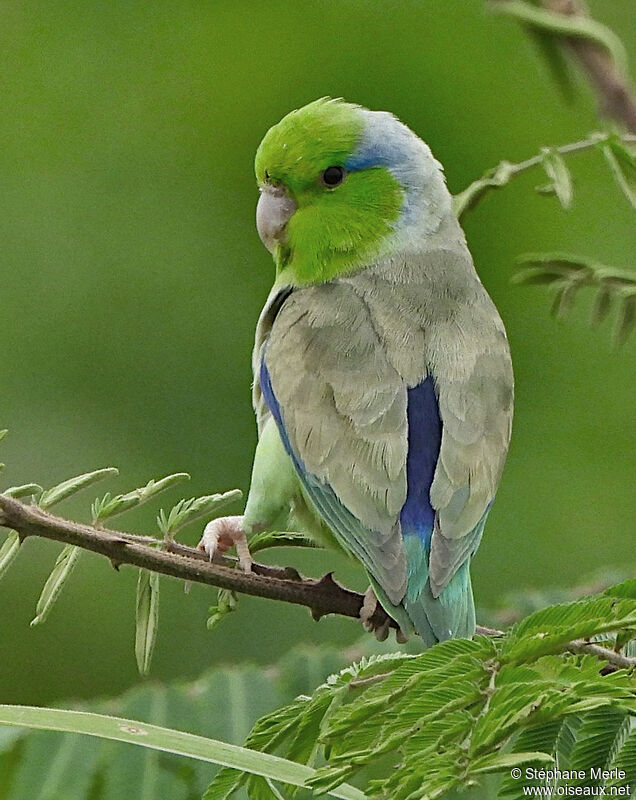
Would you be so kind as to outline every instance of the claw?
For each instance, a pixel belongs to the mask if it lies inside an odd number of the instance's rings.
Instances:
[[[250,553],[246,535],[243,526],[243,516],[229,516],[215,519],[208,523],[205,528],[198,548],[206,553],[211,561],[218,554],[222,554],[235,545],[240,567],[245,572],[249,573],[252,569],[253,560]]]
[[[372,620],[378,605],[378,601],[373,588],[369,586],[364,595],[364,599],[360,612],[360,616],[364,629],[368,632],[373,632],[377,640],[381,642],[385,641],[388,636],[390,628],[390,618],[387,617],[383,623],[379,625],[374,624]],[[406,642],[408,638],[400,628],[396,628],[396,641],[401,644]]]
[[[377,608],[378,601],[373,588],[369,586],[364,595],[364,599],[359,614],[364,629],[368,632],[374,632],[374,626],[371,620]]]

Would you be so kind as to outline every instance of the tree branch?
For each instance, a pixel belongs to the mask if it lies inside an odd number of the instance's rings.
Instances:
[[[545,157],[543,152],[522,161],[514,163],[504,160],[467,186],[464,190],[454,195],[453,200],[454,209],[457,217],[461,220],[465,213],[476,207],[488,192],[495,189],[499,189],[507,185],[513,177],[542,164]],[[553,152],[563,156],[592,149],[604,143],[610,138],[607,134],[595,133],[582,140],[551,148]],[[627,134],[621,137],[624,143],[631,146],[636,144],[636,135]]]
[[[614,32],[592,19],[586,12],[582,0],[542,0],[543,8],[518,0],[493,0],[493,8],[516,19],[524,25],[537,31],[557,38],[564,45],[583,68],[598,97],[601,113],[617,121],[629,131],[636,133],[636,93],[627,73],[627,58],[623,44]]]
[[[134,535],[112,530],[96,528],[57,517],[43,511],[36,506],[26,505],[15,499],[0,494],[0,525],[17,531],[21,539],[36,536],[58,541],[98,553],[108,558],[117,569],[121,565],[128,564],[188,581],[205,584],[245,594],[307,606],[316,620],[327,614],[337,614],[358,619],[364,596],[338,585],[329,573],[319,580],[302,578],[293,568],[284,569],[258,564],[253,564],[253,572],[248,574],[235,567],[233,559],[223,558],[211,563],[200,550],[175,543],[161,542],[150,537]],[[379,627],[390,618],[379,605],[371,621]],[[398,628],[396,622],[390,619],[390,627]]]
[[[564,37],[565,44],[579,62],[587,74],[597,94],[601,111],[605,115],[619,122],[632,133],[636,133],[636,92],[627,75],[621,74],[608,51],[593,41],[580,37]],[[587,18],[585,10],[580,0],[543,0],[546,8],[565,16],[580,18]]]
[[[93,527],[54,516],[35,506],[24,504],[14,498],[0,494],[0,525],[16,531],[22,541],[30,536],[50,539],[97,553],[108,558],[116,569],[127,564],[187,581],[200,583],[245,594],[306,606],[316,620],[329,613],[359,619],[364,596],[339,585],[329,573],[320,579],[304,579],[293,567],[281,568],[254,563],[250,574],[238,569],[236,559],[222,557],[211,563],[202,551],[170,541],[161,541],[152,537]],[[607,661],[610,670],[636,667],[636,659],[630,658],[595,644],[579,641],[570,643],[566,649],[576,653],[590,653]],[[400,626],[378,605],[371,621],[376,628],[386,624],[395,629]],[[502,635],[501,631],[477,625],[476,633],[488,636]]]

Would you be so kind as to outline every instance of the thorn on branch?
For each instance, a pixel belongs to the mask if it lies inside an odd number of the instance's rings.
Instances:
[[[330,613],[359,619],[364,596],[339,585],[330,571],[319,579],[306,579],[292,567],[273,567],[255,563],[253,572],[248,574],[236,568],[236,559],[224,557],[217,562],[210,562],[202,552],[176,543],[169,544],[170,552],[162,548],[162,541],[150,537],[99,529],[54,516],[34,506],[26,505],[13,498],[0,494],[0,504],[2,523],[18,533],[19,537],[36,536],[62,542],[67,545],[96,552],[108,558],[115,569],[124,564],[129,564],[154,573],[159,573],[187,581],[211,585],[221,589],[305,606],[310,610],[315,620]],[[593,643],[578,641],[570,643],[563,648],[575,652],[592,654],[607,662],[607,670],[636,669],[636,660]],[[398,624],[378,604],[371,620],[374,627],[399,628]],[[493,636],[503,635],[501,631],[478,626],[476,630],[478,635]]]

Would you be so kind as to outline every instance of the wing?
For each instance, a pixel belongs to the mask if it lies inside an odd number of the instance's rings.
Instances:
[[[448,346],[435,360],[430,369],[436,381],[442,430],[440,453],[430,491],[431,503],[436,512],[429,564],[430,584],[434,597],[439,595],[458,568],[477,549],[486,517],[494,500],[506,457],[511,432],[513,397],[513,378],[508,346],[503,326],[487,294],[482,307],[472,311],[474,317],[491,319],[490,335],[467,339],[461,325],[447,338]],[[464,356],[460,360],[457,355],[462,349]]]
[[[413,551],[414,541],[408,541],[409,574],[418,574],[417,591],[424,591],[427,576],[432,597],[437,598],[476,549],[501,476],[511,432],[513,389],[513,378],[508,343],[499,314],[475,272],[470,255],[464,246],[450,250],[440,249],[380,263],[348,279],[372,313],[374,327],[381,334],[392,366],[402,375],[408,387],[409,443],[408,496],[402,519],[405,536],[416,528],[423,547],[422,553]]]
[[[337,282],[292,291],[278,307],[268,339],[260,346],[259,392],[278,424],[285,445],[293,460],[304,489],[319,513],[345,548],[355,554],[394,604],[401,602],[406,588],[406,560],[403,548],[399,517],[406,498],[407,420],[407,390],[400,376],[389,360],[372,322],[367,306],[348,284]]]

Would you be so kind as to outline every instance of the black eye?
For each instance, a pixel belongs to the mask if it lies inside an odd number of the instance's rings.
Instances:
[[[342,183],[346,175],[344,168],[337,166],[330,166],[322,172],[320,178],[323,185],[328,188],[334,188]]]

